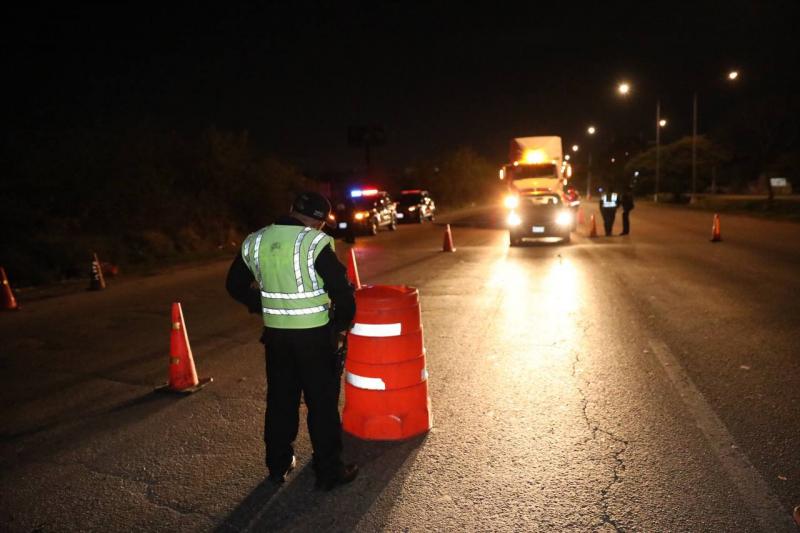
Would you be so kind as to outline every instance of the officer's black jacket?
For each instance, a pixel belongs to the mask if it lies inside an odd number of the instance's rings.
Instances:
[[[332,302],[333,308],[333,325],[337,331],[344,331],[349,328],[355,314],[355,308],[354,289],[347,278],[346,269],[338,259],[330,246],[325,246],[314,263],[315,270],[325,283],[324,287]],[[262,308],[260,290],[254,286],[255,279],[239,252],[229,269],[226,281],[226,288],[231,297],[246,306],[251,313],[262,314]],[[282,225],[291,225],[306,226],[303,223],[289,216],[281,216],[276,223]]]

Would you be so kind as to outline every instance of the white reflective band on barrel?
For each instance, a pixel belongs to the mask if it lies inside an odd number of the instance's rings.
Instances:
[[[369,337],[388,337],[401,335],[401,323],[385,324],[368,324],[356,323],[353,327],[351,331],[354,335]]]
[[[421,381],[425,381],[427,380],[429,376],[428,372],[426,368],[423,368],[421,372]]]
[[[308,315],[327,311],[329,307],[328,304],[314,307],[295,309],[286,309],[266,308],[262,308],[263,313],[273,315],[289,315],[293,316],[298,315]]]
[[[318,283],[314,265],[314,256],[315,250],[318,245],[320,241],[326,237],[326,233],[320,233],[312,242],[310,246],[307,258],[307,263],[309,274],[312,284],[312,289],[315,290],[319,289],[319,285]]]
[[[371,390],[386,390],[386,386],[383,380],[379,378],[374,378],[359,376],[348,371],[346,374],[346,382],[357,388]]]
[[[294,300],[311,298],[325,294],[326,291],[324,289],[321,289],[310,292],[294,293],[281,293],[269,292],[261,291],[261,296],[266,298]]]
[[[293,260],[297,287],[299,293],[304,292],[302,274],[300,267],[300,248],[303,239],[312,228],[306,227],[298,234],[295,244]]]

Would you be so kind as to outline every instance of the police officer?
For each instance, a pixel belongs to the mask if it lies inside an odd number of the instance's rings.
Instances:
[[[630,225],[629,216],[630,212],[634,207],[634,202],[632,188],[629,184],[621,196],[621,204],[623,211],[622,216],[623,228],[620,235],[628,235],[630,231]]]
[[[307,422],[313,450],[313,467],[316,474],[316,487],[325,490],[350,482],[357,476],[358,468],[356,464],[343,464],[341,459],[342,441],[338,402],[340,375],[335,353],[354,317],[355,307],[353,288],[346,277],[346,269],[335,256],[333,239],[321,231],[330,214],[331,206],[325,196],[308,191],[296,197],[289,214],[281,217],[276,222],[249,235],[229,270],[226,285],[229,294],[252,312],[262,315],[264,327],[262,338],[266,354],[267,393],[265,425],[266,462],[271,482],[281,483],[296,464],[293,445],[298,429],[301,392],[308,410]]]
[[[618,208],[618,195],[611,186],[608,190],[603,192],[600,199],[600,209],[604,224],[605,235],[610,236],[612,235],[616,212]]]

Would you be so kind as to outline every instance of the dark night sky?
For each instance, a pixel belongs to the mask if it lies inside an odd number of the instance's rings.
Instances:
[[[215,8],[88,4],[56,9],[19,8],[5,16],[4,40],[8,95],[5,99],[6,128],[139,120],[147,115],[173,127],[193,129],[212,124],[225,129],[248,129],[259,145],[310,170],[353,168],[361,163],[361,152],[346,146],[347,125],[373,122],[384,126],[389,140],[375,158],[394,170],[415,159],[467,144],[499,163],[504,158],[509,137],[536,134],[561,134],[567,142],[583,141],[585,127],[592,121],[606,134],[650,134],[656,98],[660,97],[670,124],[666,137],[689,133],[692,91],[700,90],[701,129],[719,118],[738,94],[722,80],[729,67],[740,68],[749,96],[772,90],[796,91],[798,2],[737,2],[612,4],[552,9],[531,1],[522,9],[495,2],[466,8],[460,3],[374,3],[368,4],[291,2]],[[613,93],[616,81],[625,78],[634,84],[635,95],[623,102]]]

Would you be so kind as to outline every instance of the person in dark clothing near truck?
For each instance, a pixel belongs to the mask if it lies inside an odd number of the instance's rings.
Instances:
[[[354,289],[346,277],[346,269],[335,255],[333,238],[320,231],[331,213],[330,202],[318,193],[306,192],[296,198],[289,214],[281,217],[276,222],[249,235],[229,269],[226,285],[229,294],[251,312],[262,316],[264,327],[262,338],[266,355],[267,393],[264,436],[266,447],[266,462],[270,481],[281,483],[296,464],[293,446],[298,430],[301,392],[308,409],[307,422],[313,450],[313,467],[316,474],[316,487],[325,490],[350,482],[358,475],[358,465],[343,463],[341,457],[342,445],[341,422],[338,410],[340,367],[336,358],[337,348],[342,345],[355,313]]]
[[[628,235],[630,231],[630,223],[629,219],[630,211],[634,209],[634,202],[632,188],[629,184],[621,196],[621,206],[623,211],[622,216],[623,229],[620,235]]]

